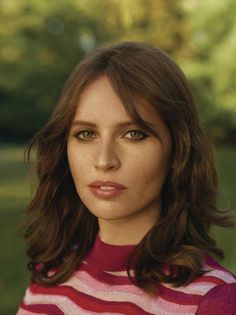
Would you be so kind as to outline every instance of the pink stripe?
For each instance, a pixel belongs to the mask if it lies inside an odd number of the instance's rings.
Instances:
[[[95,288],[95,292],[98,291],[105,291],[103,290],[110,292],[110,285],[106,283],[101,281],[100,279],[96,279],[87,272],[85,271],[77,271],[71,279],[64,283],[70,285],[73,283],[73,287],[77,282],[79,286],[80,282],[85,283],[86,283],[86,285],[92,284],[93,285],[89,286],[91,289]],[[215,284],[211,282],[205,282],[204,280],[204,286],[201,282],[197,283],[192,283],[189,285],[185,287],[173,288],[171,288],[171,286],[167,284],[162,284],[163,286],[178,292],[183,292],[187,294],[190,293],[190,294],[194,293],[198,295],[201,295],[205,293],[207,287],[207,291],[213,287],[215,286]],[[137,298],[142,297],[143,297],[143,291],[139,288],[135,286],[134,286],[130,281],[128,285],[124,284],[115,286],[115,291],[118,292],[123,292],[127,290],[128,291],[133,294],[137,295]],[[187,291],[190,290],[190,292]],[[196,290],[196,292],[193,291]]]
[[[176,291],[172,289],[166,288],[160,284],[157,284],[156,286],[160,292],[159,292],[162,298],[170,302],[185,305],[197,305],[202,297],[200,295],[192,294],[188,294],[180,292],[176,292]],[[83,270],[87,272],[95,279],[104,283],[115,285],[131,285],[130,280],[126,277],[110,275],[106,274],[103,272],[98,273],[97,271],[96,275],[94,275],[94,271],[92,271],[87,267],[89,266],[84,266],[79,270]]]
[[[205,294],[208,290],[212,288],[216,285],[218,284],[220,285],[226,283],[218,278],[206,276],[203,276],[196,279],[186,287],[173,288],[172,289],[170,285],[166,284],[162,284],[163,286],[168,288],[177,292],[183,292],[187,294],[192,294],[201,295]],[[81,277],[82,277],[83,282],[88,281],[90,282],[92,278],[93,279],[97,280],[96,284],[96,289],[99,290],[110,290],[110,286],[108,282],[103,281],[103,277],[102,278],[100,273],[97,278],[95,278],[92,273],[92,276],[89,269],[85,271],[78,271],[74,274],[74,278],[77,278],[79,282]],[[118,276],[116,276],[121,278],[119,282],[121,283],[116,286],[116,291],[123,291],[128,290],[135,294],[142,296],[143,296],[143,291],[139,291],[140,289],[137,290],[135,286],[133,286],[128,280],[128,284],[124,284],[125,281],[122,281],[123,277],[122,276]],[[89,278],[85,276],[89,274]],[[196,292],[193,291],[196,290]],[[187,291],[189,290],[190,292]]]
[[[209,282],[204,283],[204,285],[200,282],[198,283],[192,283],[185,287],[183,286],[175,288],[172,288],[176,291],[179,292],[183,292],[187,294],[194,294],[201,295],[201,296],[208,292],[211,289],[215,287],[215,284],[213,283],[207,283]],[[168,288],[172,289],[170,285],[168,284],[161,284],[164,286]]]
[[[236,279],[235,275],[228,270],[224,267],[217,262],[219,261],[217,261],[210,256],[208,255],[206,258],[206,265],[207,265],[212,268],[218,270],[226,272],[224,273],[231,275],[236,281]]]
[[[162,297],[156,297],[152,298],[145,294],[143,292],[140,288],[132,285],[117,285],[112,287],[106,284],[99,282],[86,273],[87,272],[76,272],[76,276],[67,281],[65,284],[74,288],[78,291],[90,295],[90,294],[94,297],[108,301],[116,301],[120,303],[124,301],[134,303],[139,306],[147,312],[150,312],[151,314],[155,314],[157,310],[168,314],[170,309],[174,309],[177,314],[179,309],[181,314],[188,314],[196,310],[196,305],[179,305],[163,300]]]
[[[118,297],[122,300],[120,301],[117,300],[117,294],[116,290],[117,286],[113,287],[111,292],[111,286],[104,284],[98,285],[98,289],[102,294],[102,298],[91,297],[90,294],[94,295],[93,288],[97,281],[91,278],[91,282],[85,279],[86,283],[90,283],[91,289],[89,287],[89,294],[80,293],[61,284],[61,292],[58,292],[58,287],[42,287],[37,284],[31,284],[31,291],[33,291],[34,298],[28,297],[29,303],[38,302],[45,304],[46,301],[50,300],[50,294],[55,299],[55,303],[63,309],[65,305],[60,299],[60,296],[64,298],[68,297],[75,303],[85,309],[87,309],[88,305],[92,304],[91,309],[93,311],[107,311],[107,310],[119,312],[120,311],[126,314],[132,314],[132,309],[134,309],[137,315],[137,307],[139,314],[154,314],[157,310],[161,311],[163,315],[168,314],[170,309],[175,311],[175,313],[186,314],[196,311],[196,306],[188,305],[180,305],[165,301],[161,298],[155,298],[152,300],[138,288],[131,285],[127,286],[140,293],[132,299],[130,292],[132,290],[125,290],[125,286],[120,286],[120,290],[122,290],[122,296]],[[111,295],[111,300],[107,302],[102,300],[110,293]],[[78,280],[74,277],[73,278],[79,282],[77,283],[82,285],[84,281],[80,276]],[[133,303],[142,304],[140,309],[139,305],[133,305]],[[108,289],[104,293],[104,285]],[[37,294],[34,293],[43,294],[37,298]],[[67,285],[72,285],[72,283],[70,284],[68,280]],[[149,313],[149,310],[153,307],[152,311]],[[115,310],[113,310],[113,305],[115,305]],[[142,306],[146,304],[146,308]],[[127,299],[131,299],[128,302]],[[79,276],[77,272],[77,276]]]
[[[64,296],[53,294],[54,295],[46,294],[34,294],[30,292],[30,289],[27,293],[27,297],[25,299],[27,304],[33,305],[34,303],[39,304],[49,304],[51,301],[60,308],[63,314],[68,314],[68,309],[70,313],[70,315],[75,315],[82,314],[86,311],[85,310],[77,305],[66,296]],[[93,312],[94,315],[99,314],[101,313]]]
[[[148,313],[143,310],[138,306],[128,302],[122,302],[112,301],[110,302],[104,301],[80,292],[80,294],[74,289],[68,286],[61,286],[57,287],[47,288],[32,284],[31,287],[31,291],[36,294],[55,295],[65,296],[67,297],[76,304],[87,310],[95,312],[113,312],[130,315],[142,314],[143,315],[151,315]]]
[[[80,267],[80,271],[85,271],[97,280],[110,285],[125,285],[130,284],[130,280],[129,280],[128,276],[121,276],[109,274],[105,272],[98,270],[96,270],[89,268],[90,267],[84,264]]]

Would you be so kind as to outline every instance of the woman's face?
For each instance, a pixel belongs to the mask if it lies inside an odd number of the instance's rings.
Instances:
[[[80,97],[76,112],[69,132],[67,149],[69,165],[79,197],[85,205],[98,219],[100,228],[108,222],[112,222],[113,226],[117,223],[117,228],[128,224],[131,229],[147,230],[156,222],[161,205],[160,192],[170,166],[171,152],[171,139],[168,129],[159,116],[149,104],[137,104],[137,109],[142,118],[153,125],[160,135],[160,139],[148,133],[136,125],[122,126],[118,124],[125,122],[132,123],[121,102],[111,86],[106,76],[101,76],[87,86]],[[111,197],[98,197],[93,194],[88,186],[93,182],[99,180],[116,182],[126,187],[120,195]],[[79,123],[84,120],[89,123]]]

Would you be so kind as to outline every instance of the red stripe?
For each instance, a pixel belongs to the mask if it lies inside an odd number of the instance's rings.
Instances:
[[[136,314],[145,315],[150,315],[151,313],[146,312],[141,308],[133,303],[129,302],[105,301],[78,291],[68,286],[50,287],[43,287],[36,284],[32,284],[30,288],[31,288],[32,293],[37,294],[58,295],[67,297],[77,305],[83,309],[95,312],[110,312],[123,313],[127,315],[138,315]]]
[[[48,304],[41,304],[27,305],[23,303],[21,303],[20,308],[25,309],[23,310],[29,311],[36,314],[40,314],[57,315],[65,315],[56,305]]]
[[[184,292],[180,292],[170,288],[165,287],[161,284],[159,282],[156,286],[158,295],[160,295],[163,300],[165,300],[174,304],[183,305],[198,305],[202,297],[201,295],[185,293]]]
[[[172,303],[180,304],[185,305],[198,305],[199,301],[201,300],[201,296],[199,295],[193,294],[189,294],[166,288],[159,283],[157,283],[156,286],[159,293],[162,299]],[[96,271],[91,269],[86,265],[84,265],[79,269],[85,271],[89,274],[95,279],[101,282],[103,282],[110,285],[132,285],[128,277],[106,274],[107,273],[101,271],[96,272]],[[78,280],[79,282],[79,277]],[[128,295],[128,290],[127,293]]]
[[[180,304],[185,305],[197,305],[201,299],[201,295],[193,294],[189,294],[181,292],[179,292],[175,290],[170,288],[170,289],[163,286],[159,283],[156,284],[158,294],[160,295],[162,299],[172,303]],[[91,270],[86,266],[84,266],[80,269],[85,271],[89,274],[95,279],[101,282],[105,282],[106,284],[113,285],[128,285],[133,286],[128,278],[129,277],[124,277],[107,274],[103,272],[96,272],[92,270]],[[129,293],[127,289],[127,294]],[[78,280],[79,282],[79,278],[78,276]]]
[[[193,281],[191,282],[194,283],[203,283],[208,284],[213,283],[217,285],[220,285],[228,283],[222,280],[222,279],[211,276],[203,276],[198,278],[197,278]]]

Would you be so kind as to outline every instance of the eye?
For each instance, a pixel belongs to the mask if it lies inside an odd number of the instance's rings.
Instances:
[[[75,137],[79,140],[90,139],[90,137],[87,137],[86,134],[94,133],[92,131],[86,130],[82,130],[80,131],[75,133],[74,136]],[[85,137],[82,137],[81,139],[80,135],[85,135]]]
[[[140,137],[132,136],[129,139],[136,141],[142,140],[148,137],[148,135],[143,132],[139,130],[131,130],[127,133],[130,133],[132,135],[138,134],[141,135],[141,139]]]
[[[131,130],[126,133],[127,134],[131,134],[131,137],[128,137],[129,140],[138,141],[142,140],[148,137],[148,135],[143,132],[139,130]],[[86,141],[86,139],[91,139],[90,135],[95,133],[94,132],[89,130],[82,130],[80,131],[75,133],[73,136],[79,140],[84,141]],[[137,135],[139,136],[136,136]]]

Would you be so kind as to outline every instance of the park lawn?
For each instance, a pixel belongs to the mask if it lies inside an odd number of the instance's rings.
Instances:
[[[29,274],[26,267],[25,246],[23,238],[23,233],[20,228],[20,224],[23,218],[22,214],[24,209],[32,196],[32,189],[30,183],[32,178],[23,162],[23,147],[18,145],[6,145],[2,144],[0,147],[0,171],[1,175],[0,182],[0,246],[1,252],[0,269],[1,273],[0,288],[1,303],[0,304],[0,314],[9,315],[15,314],[19,304],[21,301],[30,278]],[[230,206],[235,209],[236,207],[236,177],[233,175],[236,174],[236,168],[235,164],[236,156],[236,148],[217,148],[217,154],[219,163],[220,177],[223,190],[222,207]],[[234,240],[236,239],[236,228],[228,230],[214,227],[212,230],[212,235],[217,241],[218,245],[225,250],[226,257],[222,264],[232,272],[236,274],[236,248]]]

